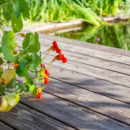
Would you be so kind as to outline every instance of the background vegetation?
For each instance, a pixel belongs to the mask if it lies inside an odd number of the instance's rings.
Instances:
[[[130,26],[127,22],[127,24],[122,23],[120,24],[115,24],[110,26],[106,25],[101,26],[97,27],[99,26],[88,26],[83,28],[82,30],[69,32],[65,33],[56,34],[56,36],[59,36],[68,38],[77,40],[84,41],[97,44],[108,46],[119,48],[123,49],[130,50]]]
[[[95,25],[99,25],[102,22],[100,18],[102,16],[114,15],[119,13],[130,12],[129,10],[128,12],[130,5],[130,1],[128,0],[30,0],[28,2],[31,12],[31,20],[34,21],[40,21],[49,22],[47,21],[55,22],[59,22],[64,20],[68,20],[80,18],[87,22],[88,23]]]
[[[94,25],[100,25],[102,22],[101,18],[99,17],[111,15],[115,15],[121,13],[125,13],[130,14],[130,1],[128,0],[20,0],[22,6],[20,8],[18,7],[24,14],[23,16],[24,18],[28,18],[29,14],[27,13],[30,13],[30,18],[28,19],[32,22],[36,21],[49,22],[60,22],[65,20],[80,19],[78,18],[82,19],[88,23]],[[12,8],[12,2],[17,0],[0,0],[0,18],[4,12],[5,13],[4,17],[6,20],[7,22],[10,18],[10,12]],[[4,6],[3,4],[4,2]]]

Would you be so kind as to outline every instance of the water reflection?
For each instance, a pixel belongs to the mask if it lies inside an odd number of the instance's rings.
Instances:
[[[57,36],[65,37],[68,38],[78,40],[89,42],[97,44],[119,48],[127,50],[130,50],[130,23],[125,24],[123,23],[119,24],[113,24],[105,25],[98,27],[89,26],[85,27],[81,30],[68,32],[64,33],[54,34]]]

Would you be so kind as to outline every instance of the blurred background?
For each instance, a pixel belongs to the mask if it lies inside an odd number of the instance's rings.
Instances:
[[[70,31],[66,32],[62,31],[62,33],[56,33],[52,35],[54,35],[62,37],[66,37],[72,39],[84,41],[89,42],[96,44],[106,45],[107,46],[119,48],[127,50],[130,50],[130,21],[129,23],[130,15],[130,0],[21,0],[25,2],[27,6],[24,5],[23,10],[28,10],[29,11],[25,11],[23,17],[26,22],[23,23],[26,25],[30,25],[33,23],[59,23],[66,22],[79,19],[83,21],[84,23],[80,29],[74,29]],[[9,4],[4,8],[4,12],[8,14],[6,8],[11,8],[10,4]],[[6,25],[9,25],[8,20],[9,15],[4,15],[5,18],[6,16]],[[7,3],[12,0],[1,0],[0,1],[2,4],[2,1],[7,1]],[[28,17],[28,13],[29,15],[30,13],[29,18]]]

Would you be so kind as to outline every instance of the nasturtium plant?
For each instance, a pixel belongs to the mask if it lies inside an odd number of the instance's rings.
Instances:
[[[21,33],[21,31],[23,27],[23,19],[25,19],[29,18],[29,14],[28,7],[26,1],[27,0],[0,0],[0,29],[2,33],[1,32],[0,49],[0,112],[6,112],[11,110],[19,101],[21,96],[27,96],[31,94],[35,97],[39,99],[42,95],[41,91],[42,91],[49,82],[49,76],[50,74],[47,69],[51,66],[53,62],[57,60],[61,60],[64,63],[68,62],[67,61],[66,57],[63,55],[56,42],[56,41],[53,42],[51,47],[44,52],[44,53],[40,51],[40,45],[39,36],[37,32],[35,33],[26,33],[28,34]],[[55,51],[57,55],[52,60],[48,66],[44,66],[44,58],[45,60],[50,51]],[[7,31],[4,26],[8,23],[10,23],[11,21],[11,25],[12,29],[9,31]],[[17,42],[18,37],[22,37],[24,39],[23,40],[20,46]],[[41,83],[43,83],[43,86],[40,86]],[[44,54],[44,56],[41,55]],[[22,79],[22,81],[19,80]],[[9,9],[8,7],[9,4]]]

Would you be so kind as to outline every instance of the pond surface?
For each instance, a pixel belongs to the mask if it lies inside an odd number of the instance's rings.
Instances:
[[[77,40],[84,41],[96,44],[99,44],[112,47],[119,48],[127,50],[130,50],[130,23],[123,23],[121,24],[114,24],[104,25],[99,27],[87,26],[83,27],[83,29],[76,31],[74,31],[63,33],[56,34],[54,35],[64,37]]]

